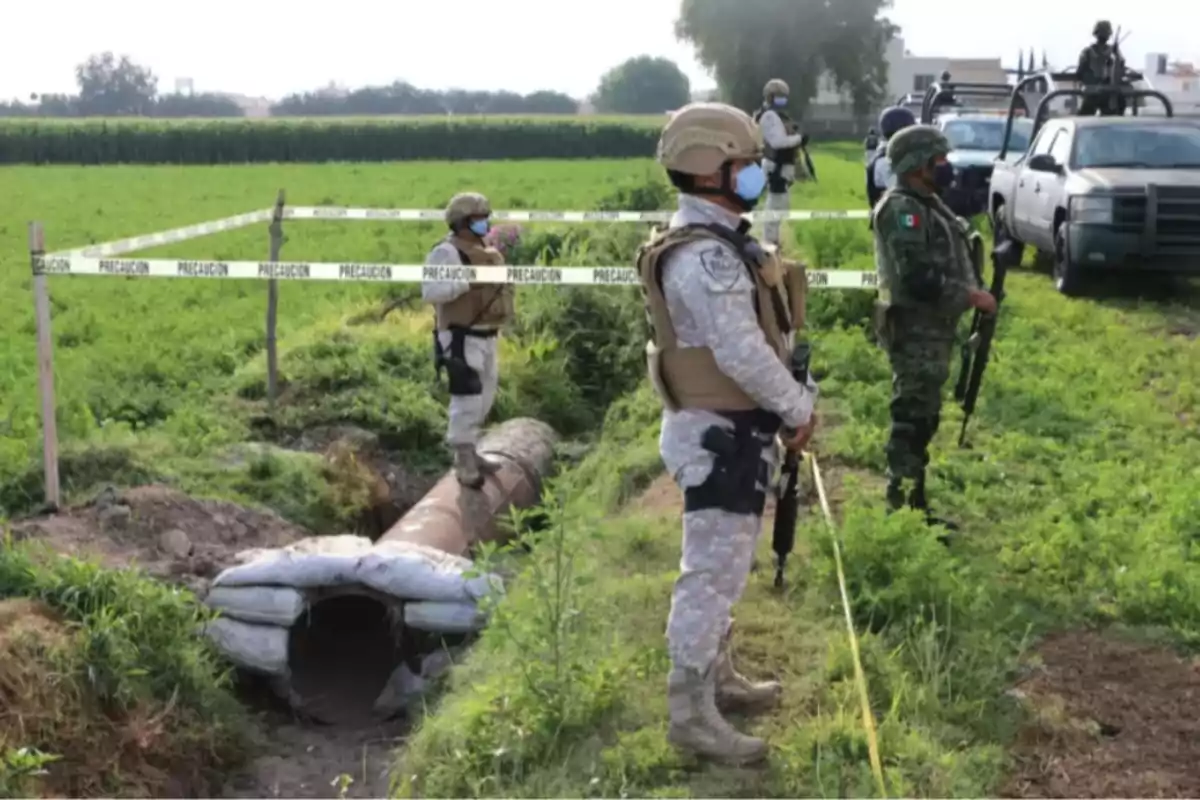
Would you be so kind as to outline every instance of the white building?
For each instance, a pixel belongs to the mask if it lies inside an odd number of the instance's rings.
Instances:
[[[911,92],[922,93],[946,71],[950,72],[953,80],[965,82],[1009,83],[1008,77],[1002,66],[1000,58],[962,59],[914,56],[906,50],[903,37],[896,37],[887,45],[885,56],[888,66],[888,85],[884,101],[889,104]],[[817,95],[812,102],[816,105],[833,106],[847,104],[848,100],[837,91],[830,76],[826,75],[819,82]]]
[[[1171,100],[1175,113],[1179,115],[1200,116],[1200,70],[1190,62],[1171,61],[1166,54],[1153,53],[1147,55],[1143,72],[1146,79],[1155,89],[1161,92]]]

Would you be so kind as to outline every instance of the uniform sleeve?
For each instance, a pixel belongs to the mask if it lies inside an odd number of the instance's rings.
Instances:
[[[422,297],[425,302],[433,304],[449,303],[466,293],[470,287],[469,281],[427,281],[422,283]],[[429,252],[425,260],[425,265],[444,266],[462,266],[462,260],[457,249],[448,242],[441,242]]]
[[[787,149],[799,146],[803,135],[799,133],[788,135],[783,122],[779,115],[771,110],[764,113],[760,120],[760,124],[764,140],[769,146],[776,150]]]
[[[694,277],[682,283],[682,302],[703,332],[705,346],[712,350],[717,366],[761,407],[780,416],[785,426],[797,427],[807,422],[813,410],[816,392],[797,383],[771,347],[758,323],[754,295],[754,285],[743,262],[728,246],[712,242],[702,242],[683,246],[672,260],[672,267]]]
[[[874,181],[877,188],[881,190],[890,188],[894,188],[893,174],[890,165],[890,161],[885,156],[876,160],[874,167]]]

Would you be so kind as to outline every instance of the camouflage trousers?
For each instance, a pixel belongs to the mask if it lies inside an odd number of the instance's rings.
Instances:
[[[928,447],[939,427],[943,388],[948,379],[955,340],[954,325],[910,319],[914,312],[892,308],[888,313],[880,331],[881,342],[888,354],[892,370],[891,428],[886,450],[889,480],[915,480],[922,477],[929,463]]]
[[[762,516],[731,513],[716,508],[683,513],[683,542],[679,576],[674,586],[667,628],[668,649],[672,665],[704,671],[717,657],[721,640],[729,629],[733,607],[741,597],[746,587],[753,557],[762,526]]]

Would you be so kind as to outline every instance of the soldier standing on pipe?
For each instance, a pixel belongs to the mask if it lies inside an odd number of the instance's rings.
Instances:
[[[767,706],[779,702],[779,683],[754,683],[735,672],[731,658],[732,608],[744,591],[761,527],[766,494],[777,459],[775,437],[784,425],[785,447],[801,450],[814,432],[817,385],[796,383],[788,368],[792,320],[803,315],[804,273],[746,234],[750,224],[740,215],[754,207],[764,188],[760,136],[751,118],[739,109],[720,103],[693,103],[675,112],[661,134],[656,157],[679,192],[678,209],[666,231],[657,231],[639,251],[637,261],[653,339],[647,346],[649,373],[664,406],[660,444],[664,464],[684,493],[681,573],[675,584],[666,632],[672,666],[668,681],[669,739],[676,746],[725,763],[750,763],[766,756],[765,741],[738,733],[721,715],[717,708]]]
[[[768,194],[765,208],[769,211],[788,211],[790,207],[790,188],[797,178],[797,157],[806,139],[785,111],[790,91],[788,85],[780,79],[772,79],[764,86],[764,104],[755,114],[754,121],[759,124],[765,145],[762,166],[766,173]],[[763,238],[772,244],[779,245],[782,221],[772,220],[765,223],[763,229]],[[805,170],[801,162],[800,170]],[[802,173],[804,178],[810,177]]]
[[[887,151],[898,185],[885,193],[872,214],[878,275],[877,334],[889,357],[893,373],[890,436],[886,446],[888,472],[887,503],[892,511],[907,505],[925,513],[928,524],[955,529],[953,524],[932,515],[927,502],[925,476],[929,460],[928,448],[940,424],[941,390],[948,378],[957,325],[962,314],[971,307],[989,314],[996,312],[996,299],[977,285],[975,262],[982,252],[979,234],[971,232],[968,223],[948,209],[937,194],[953,178],[946,156],[951,148],[945,136],[933,126],[918,125],[906,128],[891,139]]]
[[[435,361],[439,374],[444,368],[448,376],[450,398],[446,441],[453,451],[455,474],[462,485],[472,488],[482,487],[485,475],[495,472],[498,466],[477,454],[476,447],[482,425],[493,404],[498,386],[498,337],[501,330],[514,316],[513,288],[506,284],[473,284],[449,268],[445,280],[427,281],[422,284],[422,298],[436,307],[434,339]],[[450,233],[427,254],[426,265],[447,267],[500,265],[504,263],[502,253],[484,244],[483,238],[489,230],[490,204],[485,196],[475,193],[460,193],[451,199],[444,214]]]

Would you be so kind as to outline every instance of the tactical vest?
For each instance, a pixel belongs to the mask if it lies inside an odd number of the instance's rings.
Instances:
[[[1080,82],[1087,85],[1106,83],[1111,80],[1110,69],[1110,60],[1114,58],[1113,48],[1106,44],[1094,43],[1083,50],[1080,59]]]
[[[700,240],[711,239],[734,245],[753,283],[757,321],[768,343],[781,362],[787,364],[789,357],[788,333],[803,328],[807,285],[804,267],[781,259],[773,247],[763,246],[762,258],[756,261],[732,231],[719,230],[717,226],[694,225],[656,231],[639,250],[636,262],[652,338],[646,347],[648,369],[653,386],[666,408],[673,411],[685,408],[732,412],[754,410],[759,405],[718,367],[711,348],[679,346],[663,291],[662,268],[666,257],[679,246]]]
[[[777,150],[764,140],[764,157],[777,165],[792,165],[796,163],[799,150],[799,146]],[[761,125],[761,118],[768,111],[773,111],[777,114],[784,125],[785,131],[788,135],[793,135],[797,131],[797,126],[783,110],[764,105],[755,114],[753,118],[756,123]]]
[[[887,190],[871,214],[871,221],[874,232],[878,289],[877,304],[881,306],[921,307],[926,305],[910,297],[896,279],[896,269],[888,260],[887,250],[878,227],[874,225],[875,218],[895,195],[903,195],[917,200],[923,207],[931,212],[923,221],[940,227],[952,245],[953,261],[949,268],[956,273],[945,277],[960,277],[969,280],[978,280],[982,274],[983,262],[982,241],[978,234],[971,231],[968,222],[957,217],[938,196],[925,196],[903,189]],[[932,228],[926,228],[926,239],[930,240]]]
[[[515,312],[512,286],[505,284],[472,284],[467,292],[450,302],[437,306],[437,326],[440,331],[452,328],[498,328],[510,322]],[[445,240],[456,248],[464,265],[483,266],[497,266],[505,263],[502,254],[494,248],[485,246],[476,240],[470,240],[458,234],[449,234]]]

